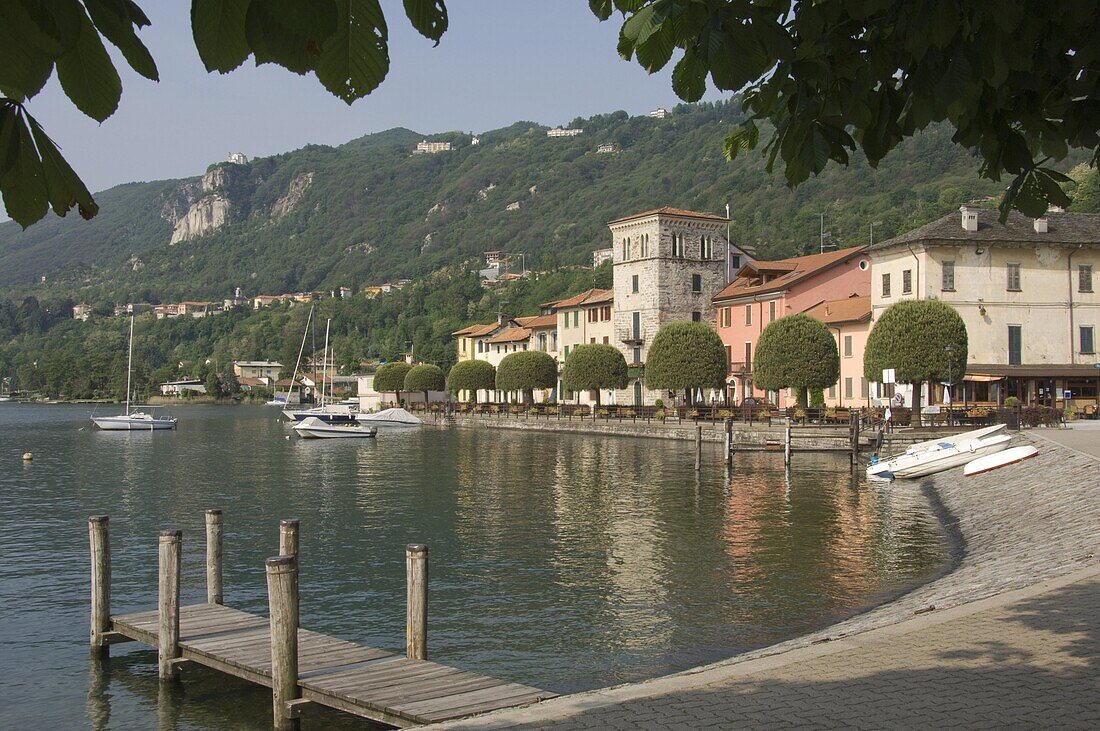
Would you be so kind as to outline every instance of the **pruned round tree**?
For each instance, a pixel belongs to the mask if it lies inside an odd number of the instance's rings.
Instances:
[[[495,386],[496,370],[494,366],[485,360],[466,360],[456,363],[450,370],[448,376],[448,387],[451,392],[457,394],[461,391],[468,391],[472,393],[472,401],[477,404],[477,391],[482,390],[493,390]]]
[[[724,344],[714,329],[702,323],[683,322],[666,325],[659,330],[649,348],[645,365],[645,385],[651,389],[684,390],[689,401],[693,390],[703,388],[722,389],[727,373],[727,363]]]
[[[570,391],[595,391],[597,407],[600,403],[600,389],[625,388],[628,381],[628,373],[626,361],[621,351],[611,345],[601,344],[583,344],[576,347],[565,361],[562,372],[563,388]]]
[[[395,361],[382,365],[376,372],[373,383],[374,390],[380,393],[389,392],[394,392],[398,402],[400,402],[400,394],[404,389],[404,383],[406,375],[411,369],[410,365],[402,361]]]
[[[839,354],[832,335],[824,323],[804,314],[796,314],[776,319],[765,328],[758,339],[752,369],[754,386],[769,391],[778,391],[784,388],[794,388],[797,393],[797,404],[807,406],[807,389],[824,389],[836,383],[839,376]]]
[[[531,403],[533,399],[533,390],[553,388],[557,378],[557,362],[553,357],[543,351],[517,351],[504,357],[497,368],[495,386],[499,391],[523,391],[525,403]]]
[[[889,307],[877,320],[868,338],[864,356],[864,375],[868,380],[881,381],[884,369],[894,369],[896,382],[914,384],[914,412],[919,414],[921,386],[924,382],[946,380],[950,382],[961,379],[964,374],[968,355],[968,337],[965,324],[961,317],[952,307],[938,300],[903,300]]]
[[[404,390],[411,392],[422,392],[424,396],[424,403],[428,404],[428,392],[433,391],[443,391],[446,387],[446,378],[442,369],[438,366],[431,364],[420,364],[411,368],[404,377]]]

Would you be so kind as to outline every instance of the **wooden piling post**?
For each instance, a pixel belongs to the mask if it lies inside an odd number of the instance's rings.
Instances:
[[[298,641],[299,606],[298,567],[297,557],[293,555],[282,555],[266,559],[265,565],[268,589],[270,617],[270,634],[273,716],[273,726],[276,731],[293,731],[299,728],[299,720],[288,704],[299,698],[300,690],[298,683]]]
[[[280,523],[280,534],[279,551],[281,556],[293,556],[297,558],[299,555],[299,520],[294,519],[290,520],[282,520]]]
[[[701,467],[702,439],[702,426],[698,423],[696,426],[695,443],[695,463],[694,467],[695,471],[700,471]]]
[[[111,564],[109,538],[108,515],[89,517],[89,533],[91,569],[90,643],[93,652],[106,653],[108,646],[105,637],[110,628],[110,598]]]
[[[207,602],[213,604],[223,604],[223,595],[222,567],[223,561],[223,515],[221,510],[205,510],[206,538],[206,560]]]
[[[792,426],[788,423],[785,428],[784,455],[784,461],[785,465],[790,465],[791,461],[792,445]]]
[[[407,587],[407,615],[406,646],[407,658],[411,660],[427,660],[427,610],[428,588],[428,547],[423,544],[407,544],[406,549]]]
[[[177,678],[178,672],[175,661],[180,655],[179,640],[180,572],[182,534],[181,530],[168,530],[160,532],[159,541],[158,610],[159,623],[158,636],[158,675],[162,681]]]
[[[733,460],[733,439],[732,434],[733,420],[731,416],[725,420],[725,458],[727,466],[732,466]]]

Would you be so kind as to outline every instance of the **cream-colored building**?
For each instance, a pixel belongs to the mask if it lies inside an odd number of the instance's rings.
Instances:
[[[560,343],[560,354],[559,361],[563,366],[571,351],[581,344],[607,344],[614,345],[613,290],[590,289],[571,297],[542,305],[544,311],[551,310],[556,320],[556,327]],[[596,402],[596,392],[576,393],[565,391],[559,375],[558,392],[564,401],[590,405]],[[609,390],[600,395],[602,403],[613,403],[613,393]]]
[[[872,257],[872,317],[875,321],[889,305],[903,299],[941,299],[958,311],[966,325],[969,343],[966,372],[948,380],[964,379],[964,388],[953,396],[953,402],[1002,402],[1006,396],[1017,396],[1022,402],[1065,405],[1067,390],[1074,406],[1099,403],[1096,337],[1100,324],[1100,299],[1096,292],[1096,273],[1100,266],[1100,214],[1051,213],[1035,221],[1013,211],[1004,226],[998,222],[998,211],[964,207],[958,212],[867,249]],[[922,397],[922,403],[933,403],[942,398],[942,389],[937,387]]]

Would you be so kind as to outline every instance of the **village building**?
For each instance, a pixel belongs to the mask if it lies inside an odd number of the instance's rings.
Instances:
[[[556,127],[547,131],[546,135],[551,138],[572,137],[579,135],[583,133],[583,129],[577,128],[572,129]]]
[[[739,403],[748,396],[766,400],[779,407],[794,405],[798,401],[794,393],[764,392],[753,384],[753,361],[759,336],[767,325],[784,316],[810,311],[824,303],[856,297],[868,298],[870,294],[871,260],[862,246],[773,261],[756,261],[743,265],[733,281],[714,296],[717,331],[725,346],[729,365],[726,398],[728,403]],[[856,372],[862,370],[862,354],[857,368],[849,369],[853,396],[866,397],[867,384],[856,378]],[[852,349],[862,352],[866,334],[857,348],[857,332],[846,333],[853,338]]]
[[[592,266],[594,269],[605,263],[613,260],[613,248],[607,248],[605,249],[598,249],[593,252],[593,259]]]
[[[1079,409],[1100,404],[1096,335],[1100,324],[1100,298],[1097,294],[1096,273],[1100,266],[1100,215],[1052,211],[1035,220],[1011,211],[1004,226],[998,222],[998,211],[964,206],[958,211],[900,236],[869,246],[873,269],[872,315],[875,320],[892,304],[903,299],[938,299],[951,305],[962,317],[968,333],[968,356],[965,373],[952,375],[948,380],[963,383],[951,397],[952,402],[999,404],[1011,395],[1026,403]],[[921,402],[927,404],[943,403],[943,386],[931,383]],[[912,404],[912,388],[898,384],[896,388],[907,404]]]
[[[149,303],[128,303],[124,305],[118,305],[114,307],[113,313],[116,317],[128,315],[137,315],[146,312],[153,312],[155,306]]]
[[[432,154],[450,151],[452,150],[452,143],[447,141],[428,141],[424,140],[419,142],[414,150],[414,154]]]
[[[92,305],[83,303],[72,306],[72,315],[74,320],[87,321],[93,313],[93,309]]]
[[[163,396],[173,396],[177,398],[183,398],[188,394],[206,394],[206,389],[201,380],[197,379],[185,379],[174,381],[166,382],[160,385],[159,388]]]
[[[590,289],[570,297],[541,305],[542,311],[551,313],[555,320],[558,341],[559,361],[563,366],[572,351],[579,345],[596,343],[614,345],[613,290]],[[559,374],[558,393],[561,400],[584,404],[596,403],[595,392],[575,393],[565,390]],[[608,403],[613,397],[609,391],[602,394],[601,402]]]
[[[839,373],[837,383],[824,390],[826,407],[861,407],[870,405],[869,381],[864,376],[863,361],[867,340],[871,327],[871,300],[869,295],[860,296],[856,295],[844,299],[828,300],[810,308],[804,313],[824,323],[834,337],[839,355]]]
[[[665,119],[669,113],[666,109],[662,108],[656,108],[648,113],[648,117],[652,118],[661,119]]]
[[[275,361],[233,361],[233,370],[236,377],[241,378],[256,378],[264,381],[265,385],[270,383],[277,379],[279,374],[283,367],[283,364]]]
[[[648,350],[660,327],[676,321],[714,323],[714,305],[711,298],[727,283],[728,257],[735,255],[746,261],[749,257],[745,251],[728,243],[726,236],[727,217],[665,207],[624,217],[609,223],[613,246],[613,294],[614,306],[612,343],[622,351],[630,368],[631,380],[626,389],[615,393],[615,403],[651,406],[658,398],[666,401],[676,396],[665,391],[652,391],[644,386],[643,368]],[[712,398],[714,394],[702,394],[701,399]]]

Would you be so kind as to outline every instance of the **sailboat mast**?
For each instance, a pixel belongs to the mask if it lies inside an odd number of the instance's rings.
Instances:
[[[326,402],[326,386],[329,339],[329,334],[331,318],[327,318],[326,324],[323,359],[321,393],[321,405],[324,406]]]
[[[134,316],[131,315],[129,340],[128,355],[128,362],[127,379],[125,399],[126,416],[130,414],[131,382],[133,344],[134,322]]]
[[[309,327],[314,309],[312,306],[307,316],[307,321],[305,329],[303,331],[303,337],[299,352],[288,388],[285,404],[289,406],[290,402],[290,395],[292,391],[298,374],[306,340],[309,331]]]

